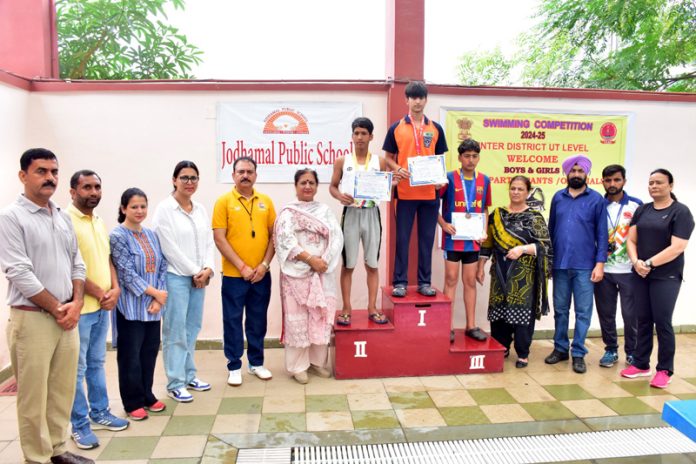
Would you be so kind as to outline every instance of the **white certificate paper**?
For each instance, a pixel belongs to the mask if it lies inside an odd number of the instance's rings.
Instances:
[[[470,213],[452,212],[452,224],[456,230],[456,234],[452,236],[452,240],[479,240],[483,238],[484,226],[484,213]]]
[[[356,199],[379,201],[390,201],[391,197],[392,179],[392,173],[380,171],[369,171],[365,172],[357,172],[355,175],[354,190],[353,197]]]
[[[410,186],[416,186],[442,184],[447,183],[445,163],[445,155],[432,155],[430,156],[415,156],[408,158],[408,168],[410,175]]]

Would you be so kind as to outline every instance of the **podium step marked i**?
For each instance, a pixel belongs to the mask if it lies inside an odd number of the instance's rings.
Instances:
[[[455,341],[450,343],[451,321],[451,302],[440,290],[435,297],[426,297],[417,293],[417,287],[410,286],[406,298],[396,298],[391,296],[392,287],[382,287],[382,310],[389,319],[390,323],[379,325],[370,320],[366,310],[353,310],[351,326],[334,325],[335,337],[335,378],[343,379],[468,374],[502,372],[504,360],[504,347],[490,337],[484,342],[479,342],[465,336],[463,330],[455,330]]]

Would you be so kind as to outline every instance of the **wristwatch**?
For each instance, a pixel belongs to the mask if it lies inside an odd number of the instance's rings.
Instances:
[[[649,259],[644,261],[645,265],[650,268],[653,269],[654,267],[652,262],[651,259]]]

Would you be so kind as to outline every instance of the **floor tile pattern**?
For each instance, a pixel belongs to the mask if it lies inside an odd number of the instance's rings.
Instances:
[[[597,363],[604,351],[600,339],[588,339],[587,374],[575,374],[567,362],[551,366],[543,364],[543,358],[553,347],[548,340],[534,341],[528,369],[515,369],[514,353],[507,360],[502,374],[345,380],[311,377],[308,385],[299,385],[283,372],[283,350],[267,350],[266,364],[274,373],[274,379],[264,382],[244,372],[244,384],[238,387],[227,386],[224,353],[214,350],[197,352],[198,376],[213,385],[209,392],[193,392],[194,402],[181,405],[166,397],[166,383],[160,358],[157,366],[155,391],[167,405],[165,412],[152,414],[148,420],[134,423],[123,432],[95,431],[101,442],[99,448],[79,453],[96,459],[99,463],[152,464],[235,463],[238,448],[269,446],[321,445],[400,442],[409,440],[440,440],[564,433],[665,425],[659,418],[664,401],[696,398],[696,335],[686,334],[677,336],[676,373],[669,388],[661,390],[649,387],[649,378],[630,380],[619,378],[623,360],[611,368],[600,368]],[[14,397],[4,395],[0,400],[0,462],[21,463]],[[115,353],[109,352],[107,358],[107,378],[112,411],[123,416],[116,375]],[[595,462],[641,462],[695,463],[694,456],[664,456],[654,460],[603,460]],[[77,452],[73,442],[69,442],[70,450]]]

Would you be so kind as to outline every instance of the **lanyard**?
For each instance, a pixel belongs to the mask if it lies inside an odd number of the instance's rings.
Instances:
[[[417,130],[415,122],[411,114],[409,112],[409,116],[413,130],[416,155],[419,156],[421,155],[421,141],[423,134],[423,128],[424,120],[425,116],[423,114],[423,122],[422,120]]]
[[[611,216],[610,217],[608,210],[607,212],[607,216],[611,229],[609,230],[614,230],[614,232],[610,238],[609,236],[609,242],[614,242],[615,240],[616,235],[618,231],[617,227],[619,223],[624,205],[625,204],[621,204],[621,205],[615,219],[615,221],[612,221]]]
[[[460,175],[462,184],[462,188],[464,196],[467,215],[467,217],[470,217],[470,207],[468,191],[464,175],[462,170],[460,168]],[[474,170],[472,180],[474,193],[473,191],[472,196],[475,202],[476,192],[476,180],[477,176]]]
[[[247,208],[245,204],[240,200],[242,199],[238,197],[237,199],[241,205],[247,213],[249,217],[251,226],[251,237],[255,239],[255,233],[254,226],[252,218],[253,209],[254,205],[255,197],[251,199],[251,209]]]

